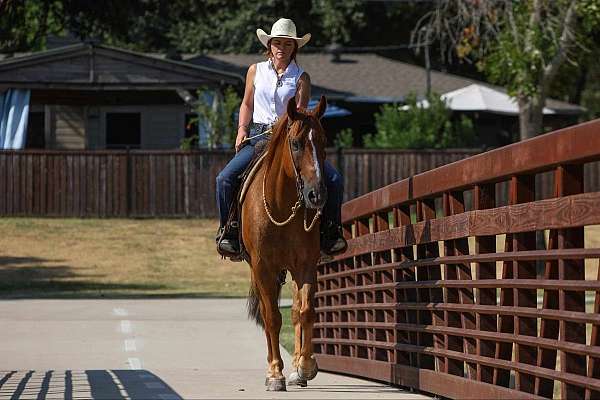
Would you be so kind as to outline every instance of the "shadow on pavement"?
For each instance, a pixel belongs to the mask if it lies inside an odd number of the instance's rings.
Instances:
[[[79,399],[132,400],[179,400],[183,398],[178,394],[158,376],[146,370],[96,370],[74,371],[70,370],[62,371],[0,371],[0,399],[34,398],[40,400],[48,398],[61,398],[67,400]]]

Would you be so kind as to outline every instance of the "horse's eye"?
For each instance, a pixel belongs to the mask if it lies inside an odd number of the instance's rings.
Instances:
[[[293,151],[299,151],[301,148],[301,144],[298,140],[294,139],[292,139],[291,142],[291,146]]]

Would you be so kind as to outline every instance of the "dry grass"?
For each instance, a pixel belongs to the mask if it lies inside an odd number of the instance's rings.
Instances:
[[[248,288],[249,269],[246,263],[233,263],[221,260],[215,250],[214,237],[218,221],[193,219],[182,220],[24,219],[0,219],[0,295],[4,297],[75,297],[166,296],[212,297],[246,296]]]

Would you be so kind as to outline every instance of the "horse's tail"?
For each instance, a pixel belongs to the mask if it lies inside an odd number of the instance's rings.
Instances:
[[[247,303],[247,307],[248,315],[249,319],[254,320],[256,324],[264,328],[264,322],[261,315],[260,310],[260,301],[257,287],[255,282],[253,278],[251,278],[251,283],[248,296]]]
[[[259,296],[258,289],[254,280],[251,276],[251,283],[248,296],[247,303],[247,307],[248,315],[249,319],[254,320],[258,326],[264,328],[264,322],[261,315],[260,310],[260,301]],[[285,272],[283,270],[278,279],[277,290],[277,297],[278,303],[280,297],[282,286],[285,281]],[[283,275],[283,283],[281,281],[281,275]]]

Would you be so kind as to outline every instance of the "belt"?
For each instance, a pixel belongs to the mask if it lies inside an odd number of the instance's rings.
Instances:
[[[249,137],[252,137],[271,129],[274,124],[270,124],[260,123],[251,122],[250,127]]]

